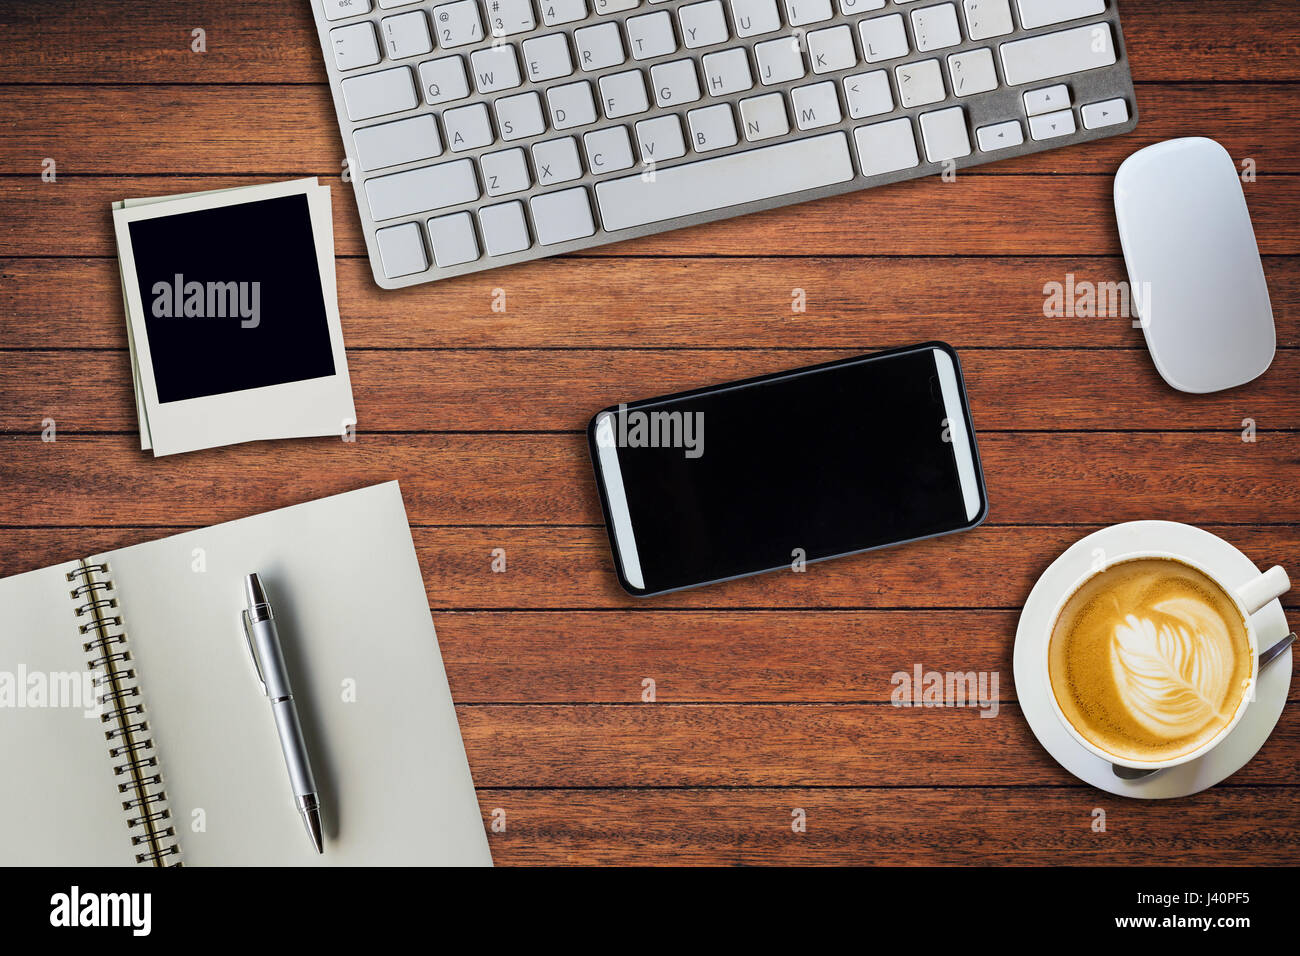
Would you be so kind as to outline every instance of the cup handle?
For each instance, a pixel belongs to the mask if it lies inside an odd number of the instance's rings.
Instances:
[[[1287,573],[1281,566],[1274,566],[1237,589],[1236,594],[1249,615],[1253,615],[1273,600],[1288,592],[1292,586]]]

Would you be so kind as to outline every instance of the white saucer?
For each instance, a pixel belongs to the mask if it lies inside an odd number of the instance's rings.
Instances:
[[[1078,541],[1053,562],[1037,582],[1026,601],[1018,625],[1013,662],[1015,686],[1023,713],[1039,742],[1069,772],[1094,787],[1129,798],[1160,799],[1187,796],[1213,786],[1243,767],[1265,743],[1284,709],[1291,679],[1292,657],[1290,649],[1259,675],[1257,698],[1228,737],[1201,758],[1138,780],[1124,780],[1114,775],[1110,763],[1081,747],[1061,724],[1049,700],[1050,690],[1042,672],[1041,655],[1049,636],[1052,613],[1067,590],[1093,566],[1097,551],[1114,556],[1145,549],[1182,555],[1206,568],[1235,588],[1261,573],[1251,560],[1226,541],[1197,527],[1166,521],[1136,521],[1105,528]],[[1288,635],[1289,629],[1280,602],[1274,600],[1253,617],[1262,650]]]

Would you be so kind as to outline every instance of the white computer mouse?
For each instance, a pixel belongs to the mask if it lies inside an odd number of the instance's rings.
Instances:
[[[1213,139],[1194,137],[1167,141],[1142,149],[1123,162],[1115,178],[1114,201],[1130,285],[1130,298],[1142,323],[1146,341],[1157,370],[1169,385],[1184,392],[1205,393],[1239,386],[1261,375],[1273,361],[1276,338],[1270,299],[1254,233],[1237,168],[1227,151]]]

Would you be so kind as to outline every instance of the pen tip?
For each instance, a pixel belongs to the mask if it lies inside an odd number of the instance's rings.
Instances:
[[[246,593],[249,607],[254,607],[258,605],[270,604],[258,573],[254,572],[246,575]]]
[[[318,809],[303,810],[304,823],[314,846],[318,854],[323,854],[323,831],[320,813]]]

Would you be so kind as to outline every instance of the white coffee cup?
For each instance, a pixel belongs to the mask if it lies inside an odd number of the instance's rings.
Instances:
[[[1050,618],[1051,623],[1048,639],[1043,641],[1040,671],[1049,691],[1047,696],[1060,723],[1077,742],[1088,751],[1114,764],[1136,769],[1153,770],[1176,766],[1199,758],[1223,741],[1240,722],[1253,698],[1258,675],[1259,637],[1251,617],[1274,600],[1290,590],[1291,584],[1286,572],[1281,566],[1274,566],[1243,585],[1236,587],[1229,586],[1217,575],[1197,562],[1181,555],[1157,551],[1135,551],[1110,558],[1104,567],[1092,569],[1081,577],[1064,593]],[[1215,583],[1223,593],[1232,600],[1245,623],[1252,658],[1251,674],[1248,687],[1229,722],[1214,736],[1190,752],[1164,760],[1142,761],[1119,757],[1093,744],[1078,731],[1063,712],[1051,686],[1049,658],[1051,632],[1069,599],[1093,578],[1120,563],[1146,558],[1171,560],[1195,569]]]

